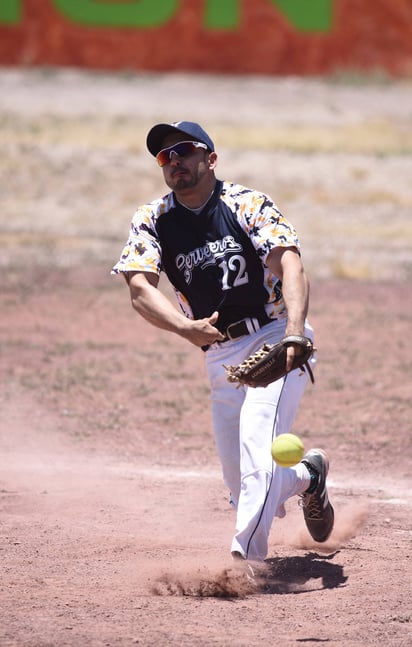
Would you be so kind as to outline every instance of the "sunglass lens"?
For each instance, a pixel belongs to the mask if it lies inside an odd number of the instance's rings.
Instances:
[[[191,142],[182,142],[170,147],[164,149],[159,152],[156,158],[160,167],[162,167],[169,163],[171,156],[172,152],[176,154],[180,157],[183,157],[192,153],[196,150],[196,146]]]

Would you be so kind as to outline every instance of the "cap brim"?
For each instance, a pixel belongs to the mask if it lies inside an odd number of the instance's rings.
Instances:
[[[185,132],[169,124],[158,124],[149,131],[147,137],[146,144],[149,151],[155,157],[162,148],[162,145],[165,138],[168,135],[176,132],[185,134],[183,133]]]

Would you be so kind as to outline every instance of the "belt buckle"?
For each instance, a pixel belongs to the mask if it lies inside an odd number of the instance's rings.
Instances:
[[[258,320],[254,318],[245,318],[229,325],[226,330],[226,337],[230,340],[234,340],[239,338],[243,336],[249,335],[258,330],[260,326]],[[230,329],[236,326],[239,326],[240,324],[244,324],[244,330],[242,334],[237,336],[238,337],[233,337],[230,332]]]
[[[240,320],[236,322],[234,322],[227,327],[225,334],[229,341],[230,340],[234,340],[240,338],[238,337],[232,337],[231,332],[230,334],[230,329],[236,326],[245,321],[246,320]]]

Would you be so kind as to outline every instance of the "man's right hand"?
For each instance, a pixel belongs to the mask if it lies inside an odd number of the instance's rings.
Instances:
[[[215,327],[219,314],[216,310],[210,317],[196,320],[187,320],[187,328],[181,333],[188,341],[197,346],[200,347],[209,345],[217,341],[223,341],[226,337]]]

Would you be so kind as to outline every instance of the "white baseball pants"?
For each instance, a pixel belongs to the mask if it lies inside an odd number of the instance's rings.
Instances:
[[[233,341],[212,345],[206,353],[206,363],[210,384],[214,436],[222,468],[224,481],[230,492],[230,500],[236,511],[236,531],[230,550],[240,552],[247,560],[262,561],[267,557],[269,535],[274,516],[283,517],[285,513],[284,503],[290,497],[304,492],[310,484],[308,469],[301,463],[291,468],[280,468],[274,462],[271,455],[271,445],[275,437],[280,434],[290,432],[308,379],[308,374],[298,369],[265,388],[238,387],[227,381],[224,365],[237,365],[254,352],[265,342],[274,343],[284,337],[285,321],[274,321],[252,334]],[[308,323],[304,333],[312,339],[314,333]],[[316,361],[312,357],[311,364],[313,369]]]

